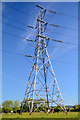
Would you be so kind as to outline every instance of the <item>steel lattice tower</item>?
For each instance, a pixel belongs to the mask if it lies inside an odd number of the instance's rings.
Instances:
[[[22,108],[23,110],[23,106],[26,100],[29,102],[27,103],[31,103],[30,111],[30,115],[32,113],[33,109],[33,104],[36,100],[37,104],[39,103],[38,107],[39,106],[43,103],[48,107],[53,104],[55,103],[56,104],[61,107],[64,111],[66,111],[62,96],[61,97],[61,93],[57,82],[56,77],[54,73],[54,71],[52,67],[52,66],[47,49],[48,41],[49,43],[49,38],[45,37],[44,34],[47,24],[47,23],[43,21],[45,20],[43,20],[46,12],[46,9],[45,9],[41,11],[40,10],[37,20],[36,28],[37,30],[36,38],[34,42],[36,42],[36,44],[34,56],[30,74],[28,81],[27,86],[25,93],[25,96],[23,101]]]

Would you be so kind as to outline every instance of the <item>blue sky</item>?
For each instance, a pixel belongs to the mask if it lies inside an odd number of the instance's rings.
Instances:
[[[35,6],[35,2],[26,3],[24,2],[19,3],[15,2],[15,3],[11,2],[8,3],[3,3],[3,7],[2,12],[3,16],[2,18],[3,22],[2,31],[2,51],[3,49],[2,56],[2,101],[7,100],[14,100],[19,99],[17,100],[22,101],[24,97],[25,89],[26,91],[27,82],[31,68],[33,58],[28,58],[24,57],[25,54],[34,55],[34,53],[35,43],[28,42],[24,39],[28,38],[31,39],[35,39],[36,31],[27,27],[27,25],[31,25],[34,26],[36,25],[36,21],[33,17],[37,18],[38,14],[38,13],[40,9]],[[45,17],[44,20],[48,22],[68,28],[69,29],[58,28],[50,26],[47,26],[46,33],[45,31],[45,36],[66,42],[70,43],[73,45],[68,44],[64,44],[58,43],[51,41],[49,41],[48,50],[53,68],[54,71],[58,82],[59,87],[61,91],[63,99],[64,99],[65,105],[71,105],[78,104],[78,53],[78,7],[78,3],[73,3],[75,2],[70,3],[55,2],[51,3],[37,3],[48,9],[53,10],[57,12],[57,14],[53,14],[49,12],[47,12]],[[65,14],[60,14],[63,13]]]

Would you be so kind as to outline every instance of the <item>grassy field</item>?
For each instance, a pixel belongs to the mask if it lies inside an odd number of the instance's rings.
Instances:
[[[22,113],[22,115],[11,113],[7,113],[9,114],[2,113],[2,118],[71,118],[75,118],[75,120],[78,118],[78,112],[69,112],[68,114],[62,113],[64,112],[56,113],[52,113],[48,114],[48,115],[43,112],[38,113],[40,112],[35,113],[37,112],[35,112],[31,115],[28,114],[30,113]],[[15,120],[16,120],[17,119],[15,119]]]

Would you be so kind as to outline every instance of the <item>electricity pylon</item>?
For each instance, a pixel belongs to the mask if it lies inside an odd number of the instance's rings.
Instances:
[[[36,38],[34,42],[36,42],[36,44],[34,56],[30,74],[28,81],[27,86],[25,93],[25,97],[24,98],[22,108],[24,104],[26,100],[27,100],[30,105],[31,102],[30,113],[31,114],[33,110],[33,103],[36,101],[39,107],[42,103],[46,104],[47,107],[49,107],[55,103],[56,104],[61,107],[64,111],[66,111],[62,96],[61,97],[61,93],[57,82],[56,77],[54,73],[54,70],[53,70],[49,55],[47,50],[47,46],[50,39],[50,38],[45,37],[44,34],[44,33],[46,29],[47,24],[43,19],[45,15],[46,11],[46,9],[42,10],[44,11],[40,11],[37,19],[37,23],[35,29],[37,29],[37,31]],[[60,42],[62,41],[58,41],[54,39],[54,41]],[[26,39],[29,41],[32,41],[30,40]],[[25,56],[27,56],[26,54]]]

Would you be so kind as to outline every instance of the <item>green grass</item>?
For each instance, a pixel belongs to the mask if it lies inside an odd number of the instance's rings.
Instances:
[[[0,120],[1,120],[2,116],[1,112],[0,115]]]
[[[31,115],[28,114],[30,113],[22,113],[22,115],[11,113],[7,113],[9,114],[2,113],[2,118],[74,118],[78,118],[78,112],[68,112],[68,114],[66,114],[62,112],[56,113],[52,113],[48,114],[48,115],[43,112],[38,113],[40,112],[35,112]],[[17,119],[15,119],[15,120],[16,120]]]

